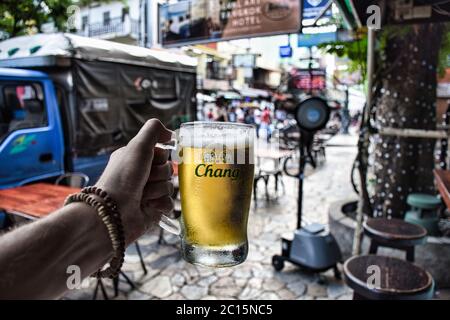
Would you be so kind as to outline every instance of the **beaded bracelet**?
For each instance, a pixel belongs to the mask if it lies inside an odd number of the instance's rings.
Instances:
[[[117,204],[115,202],[105,191],[100,188],[93,186],[82,188],[81,193],[86,194],[93,194],[102,199],[104,203],[110,210],[113,221],[115,225],[118,229],[118,239],[121,245],[125,246],[125,242],[124,231],[120,213],[119,213]]]
[[[111,241],[114,253],[112,258],[109,263],[109,267],[104,270],[100,269],[90,276],[100,278],[113,278],[117,277],[124,262],[125,248],[125,242],[123,226],[117,205],[107,193],[99,188],[95,187],[88,187],[81,190],[81,193],[73,194],[67,198],[64,204],[65,205],[75,202],[84,202],[95,209],[105,225],[108,231],[108,234]],[[97,200],[93,195],[99,197],[102,201]]]

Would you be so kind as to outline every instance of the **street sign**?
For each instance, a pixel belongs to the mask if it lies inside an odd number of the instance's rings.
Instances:
[[[329,32],[327,33],[305,34],[299,34],[298,37],[298,47],[311,47],[319,45],[323,43],[331,42],[335,42],[337,39],[337,33],[335,32]]]
[[[316,69],[295,69],[291,70],[289,78],[290,78],[289,83],[289,88],[294,89],[307,91],[312,90],[324,90],[326,87],[326,69]]]
[[[347,30],[337,30],[337,32],[314,33],[308,34],[298,34],[298,47],[310,47],[317,46],[324,43],[339,41],[342,42],[349,42],[357,40],[356,34]]]
[[[312,19],[316,19],[319,15],[324,9],[329,2],[329,0],[303,0],[303,19],[305,20]],[[331,17],[331,10],[328,10],[324,15],[323,17]]]
[[[287,58],[292,57],[293,51],[292,47],[289,45],[287,46],[280,46],[279,49],[279,54],[281,58]]]
[[[254,54],[234,54],[232,57],[232,61],[234,69],[235,68],[248,68],[252,69],[255,67],[256,63],[256,55]]]

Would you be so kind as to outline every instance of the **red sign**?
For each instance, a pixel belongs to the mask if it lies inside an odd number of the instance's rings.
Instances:
[[[295,69],[291,71],[289,85],[290,89],[307,90],[324,90],[326,87],[326,71],[323,69],[311,69],[311,71],[307,69]]]

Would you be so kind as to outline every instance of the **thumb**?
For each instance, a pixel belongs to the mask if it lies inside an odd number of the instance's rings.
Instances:
[[[136,160],[142,165],[151,165],[153,158],[155,145],[159,142],[166,142],[170,140],[172,136],[173,132],[165,127],[160,120],[156,119],[152,119],[147,121],[135,137],[128,143],[129,152],[133,154]]]

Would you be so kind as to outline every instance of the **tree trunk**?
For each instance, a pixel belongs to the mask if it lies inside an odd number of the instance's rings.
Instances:
[[[443,24],[423,24],[407,27],[408,31],[404,34],[395,36],[387,41],[380,79],[381,87],[377,101],[376,116],[378,127],[385,127],[423,129],[434,130],[436,126],[436,102],[437,68],[438,58],[443,32]],[[431,139],[384,136],[378,136],[376,140],[374,169],[376,178],[375,193],[372,202],[375,216],[402,218],[407,208],[406,199],[408,194],[416,192],[423,193],[434,193],[433,177],[435,140]]]

